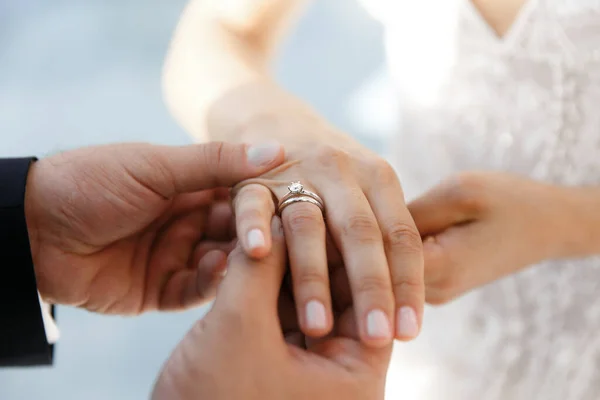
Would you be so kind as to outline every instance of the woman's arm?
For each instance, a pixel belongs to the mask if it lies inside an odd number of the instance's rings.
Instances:
[[[269,77],[268,64],[286,24],[304,2],[299,0],[194,0],[188,6],[177,29],[165,67],[164,84],[168,104],[175,117],[197,140],[241,141],[245,142],[275,140],[285,145],[287,156],[283,165],[258,179],[245,182],[238,188],[234,203],[238,236],[245,251],[255,258],[264,257],[270,250],[270,220],[275,211],[273,195],[280,200],[288,194],[287,185],[293,181],[301,181],[305,188],[320,195],[324,201],[324,214],[315,205],[304,202],[291,205],[281,212],[288,250],[299,323],[306,336],[321,337],[332,331],[334,317],[328,270],[335,262],[329,257],[332,247],[341,254],[350,287],[361,339],[369,345],[387,346],[393,337],[406,340],[416,337],[419,331],[424,302],[423,260],[421,239],[405,204],[401,186],[393,169],[380,157],[329,125],[305,104],[283,90]],[[327,235],[331,236],[333,245],[327,246]]]
[[[560,196],[564,205],[563,212],[567,216],[565,225],[565,229],[561,232],[556,232],[564,246],[560,248],[561,252],[560,257],[582,257],[596,255],[600,255],[600,187],[596,186],[589,187],[572,187],[562,188],[559,190]]]
[[[240,140],[238,129],[218,129],[223,125],[219,118],[223,110],[228,128],[240,127],[264,116],[265,112],[272,114],[289,107],[297,109],[309,108],[276,85],[269,77],[269,64],[279,40],[292,19],[300,10],[307,0],[192,0],[184,12],[174,35],[164,68],[163,83],[166,102],[176,119],[198,140]],[[217,129],[208,130],[209,118]]]

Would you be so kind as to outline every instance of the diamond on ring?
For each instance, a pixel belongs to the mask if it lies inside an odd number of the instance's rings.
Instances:
[[[299,182],[301,181],[295,181],[297,182],[293,182],[288,186],[288,190],[293,194],[301,194],[303,191],[303,185]]]

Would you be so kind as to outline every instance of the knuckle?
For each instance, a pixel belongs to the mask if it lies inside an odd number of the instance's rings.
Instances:
[[[426,301],[431,304],[436,305],[442,305],[447,303],[456,298],[458,291],[458,280],[451,277],[447,277],[437,281],[433,284],[428,284],[426,291]]]
[[[237,201],[243,200],[244,204],[250,201],[254,200],[258,198],[263,198],[265,191],[269,192],[269,189],[259,184],[253,183],[248,184],[248,183],[243,182],[233,191],[234,197]]]
[[[322,167],[341,169],[345,167],[348,163],[350,158],[349,154],[343,150],[333,146],[325,145],[320,147],[316,152],[315,157],[315,162]]]
[[[257,221],[261,221],[265,219],[265,213],[261,209],[257,208],[250,207],[248,208],[244,208],[239,214],[239,219],[240,225],[251,223],[256,223]]]
[[[387,249],[400,251],[404,253],[422,253],[422,240],[420,234],[415,227],[403,222],[395,222],[385,227],[383,235],[384,244]]]
[[[370,162],[370,173],[375,177],[374,181],[381,185],[389,186],[393,185],[397,185],[399,180],[397,174],[395,170],[390,163],[385,160],[381,158],[376,158],[375,160]]]
[[[483,182],[477,173],[468,172],[470,173],[462,173],[446,182],[449,200],[453,202],[463,209],[471,211],[479,211],[485,209],[486,202],[483,193],[482,186]]]
[[[296,285],[301,288],[311,287],[315,287],[324,288],[327,283],[327,275],[313,268],[301,268],[301,270],[297,272],[293,278]]]
[[[254,184],[243,187],[237,195],[236,198],[237,203],[235,204],[240,208],[246,208],[259,207],[264,206],[272,202],[269,189],[263,186]]]
[[[342,232],[343,236],[355,241],[362,243],[372,243],[382,240],[381,232],[376,220],[372,216],[358,213],[360,214],[355,214],[349,217],[343,226],[343,230]]]
[[[206,158],[210,165],[220,165],[224,162],[225,148],[225,144],[222,142],[210,142],[203,147]]]
[[[254,184],[247,184],[238,190],[236,198],[242,198],[246,202],[253,200],[262,196],[262,189],[260,185]]]
[[[137,149],[135,160],[137,163],[141,164],[142,168],[157,167],[161,169],[166,169],[166,165],[168,165],[168,161],[161,152],[153,151],[153,147],[145,147],[147,146]],[[119,149],[115,149],[115,154],[120,158],[127,159],[127,158],[131,159],[132,158],[131,154],[127,155],[126,151],[132,150],[132,147],[124,147]]]
[[[459,279],[453,276],[445,276],[437,281],[433,287],[438,291],[446,293],[450,293],[455,291],[459,284]]]
[[[423,281],[415,277],[409,276],[400,276],[392,275],[392,284],[394,292],[397,296],[401,294],[408,293],[413,293],[422,292],[424,289],[424,285]]]
[[[284,211],[284,220],[292,234],[302,234],[307,233],[314,234],[320,231],[320,227],[323,223],[322,216],[319,209],[312,205],[296,204],[291,207],[286,208]]]
[[[375,276],[365,276],[360,279],[356,284],[356,288],[358,293],[362,295],[369,296],[377,294],[378,296],[382,293],[392,293],[392,288],[389,281],[383,277]]]
[[[240,218],[261,218],[266,217],[267,212],[274,212],[274,206],[270,191],[265,186],[254,184],[243,186],[234,198],[234,205],[237,214],[239,214]]]
[[[201,155],[204,159],[206,165],[210,166],[209,170],[210,176],[217,176],[216,172],[224,167],[230,169],[234,164],[228,155],[230,155],[231,148],[223,142],[210,142],[202,146],[203,151]],[[216,177],[214,184],[216,187]]]
[[[145,148],[144,151],[138,151],[136,159],[140,171],[151,171],[156,185],[161,187],[153,187],[149,189],[159,192],[163,196],[168,197],[168,194],[180,190],[177,186],[178,181],[173,174],[172,170],[169,166],[170,162],[163,153],[155,151],[151,151],[151,148]],[[145,179],[141,181],[140,177],[135,177],[138,181],[148,187],[148,184]],[[126,159],[127,155],[123,155],[123,158]],[[121,149],[123,152],[125,149]]]
[[[207,166],[206,177],[210,178],[208,184],[211,186],[217,186],[217,173],[227,162],[225,155],[225,143],[221,142],[212,142],[204,144],[200,147],[201,151],[198,154],[198,159],[203,161],[201,163]]]

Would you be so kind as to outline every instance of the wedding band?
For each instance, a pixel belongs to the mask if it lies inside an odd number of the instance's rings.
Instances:
[[[292,204],[302,202],[306,202],[312,204],[316,206],[324,213],[324,205],[321,197],[314,193],[310,191],[304,189],[303,185],[299,182],[292,182],[288,187],[289,193],[284,196],[280,201],[278,207],[278,214],[280,215],[286,207]]]
[[[324,212],[324,208],[323,208],[322,204],[312,198],[304,196],[300,197],[296,197],[290,198],[281,203],[278,208],[278,214],[281,215],[281,214],[286,207],[294,203],[307,202],[317,206],[322,211],[320,212]]]
[[[288,193],[280,200],[280,204],[292,197],[303,196],[307,196],[313,199],[323,205],[324,203],[321,197],[315,193],[310,191],[306,190],[300,182],[296,181],[291,183],[288,187]]]

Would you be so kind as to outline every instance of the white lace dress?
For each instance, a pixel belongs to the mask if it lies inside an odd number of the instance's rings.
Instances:
[[[409,197],[417,195],[450,174],[469,169],[496,169],[527,174],[537,179],[564,185],[600,184],[600,0],[528,0],[508,33],[500,39],[490,28],[469,0],[366,1],[385,23],[389,61],[402,101],[402,129],[397,137],[395,163]],[[427,309],[423,336],[413,344],[397,346],[389,377],[388,399],[579,400],[600,399],[600,258],[567,262],[554,262],[536,266],[480,289],[448,306]]]

